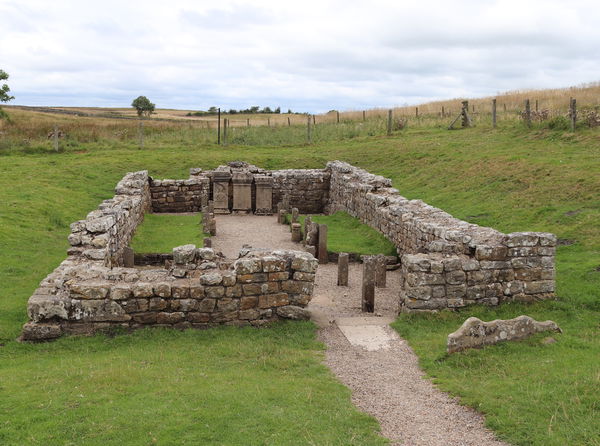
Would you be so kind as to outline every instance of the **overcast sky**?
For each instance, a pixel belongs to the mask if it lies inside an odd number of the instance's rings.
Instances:
[[[556,0],[441,1],[413,0],[314,1],[256,0],[246,1],[204,0],[135,1],[0,0],[0,68],[10,73],[9,83],[17,105],[129,106],[133,98],[144,94],[161,108],[206,109],[212,105],[228,108],[244,108],[255,105],[317,113],[334,109],[346,110],[414,104],[435,99],[485,96],[508,90],[570,86],[600,80],[600,6],[598,1]]]

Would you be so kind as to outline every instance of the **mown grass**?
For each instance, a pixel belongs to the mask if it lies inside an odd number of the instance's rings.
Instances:
[[[143,221],[137,228],[130,245],[133,250],[137,253],[170,253],[174,247],[192,243],[198,247],[203,247],[203,238],[211,235],[204,233],[201,221],[201,213],[192,215],[154,214],[146,214]]]
[[[139,350],[140,359],[152,353],[136,335],[107,339],[102,337],[65,339],[51,345],[31,346],[14,343],[25,317],[26,301],[41,280],[65,257],[68,223],[80,219],[113,193],[113,187],[126,171],[148,169],[155,178],[186,178],[190,167],[212,168],[231,159],[241,159],[265,168],[322,168],[328,160],[341,159],[390,178],[405,197],[422,199],[460,218],[507,232],[529,230],[549,231],[576,243],[559,247],[557,255],[557,301],[526,306],[510,305],[494,310],[472,309],[429,316],[402,316],[396,325],[421,357],[424,368],[442,387],[460,395],[463,401],[485,412],[489,423],[503,438],[520,445],[597,445],[600,432],[598,397],[600,382],[600,245],[600,143],[597,130],[583,129],[576,133],[506,124],[495,130],[485,126],[451,132],[440,127],[410,128],[391,137],[360,135],[352,139],[331,140],[312,145],[222,147],[161,132],[146,140],[146,150],[138,150],[136,142],[105,139],[65,146],[61,153],[54,153],[48,148],[30,153],[8,147],[0,163],[0,330],[3,376],[0,384],[2,419],[20,419],[20,431],[35,430],[36,416],[31,416],[35,393],[49,401],[56,395],[70,395],[75,382],[63,380],[78,370],[92,371],[99,359],[92,352],[103,344],[108,352],[116,349],[114,342],[129,342],[128,352]],[[542,320],[555,319],[564,331],[555,344],[539,345],[538,339],[445,357],[445,337],[472,314],[486,319],[515,316],[524,313]],[[115,412],[126,377],[114,375],[111,388],[98,386],[95,410],[100,417]],[[74,436],[96,431],[95,417],[87,415],[57,434],[57,444],[68,444]],[[165,391],[184,394],[188,384],[179,380],[180,364],[173,355],[161,373],[172,378]],[[147,432],[167,434],[185,412],[165,410],[155,429]],[[124,409],[123,417],[143,419],[144,401],[132,399]],[[177,340],[166,344],[183,352],[196,346],[196,339],[167,334]],[[332,428],[342,440],[328,444],[350,443],[353,432],[344,437],[334,419],[324,428],[318,425],[310,435]],[[158,346],[166,340],[161,331],[143,334]],[[240,418],[261,419],[262,410],[240,411]],[[188,424],[196,436],[210,431],[200,423]],[[297,409],[310,414],[320,403],[306,403]],[[45,349],[56,362],[54,366],[44,370]],[[223,390],[232,391],[242,384],[232,379]],[[292,422],[280,428],[298,433]],[[204,385],[203,377],[189,378],[197,385]],[[47,385],[55,385],[53,394],[43,392]],[[246,437],[249,444],[259,438],[251,433]],[[286,421],[281,408],[279,423]],[[158,407],[166,400],[152,400]],[[329,398],[341,398],[334,390]]]
[[[374,254],[397,255],[394,245],[380,233],[369,226],[362,223],[357,219],[343,211],[339,211],[331,215],[315,215],[311,216],[312,221],[321,224],[327,224],[327,231],[328,251],[340,253],[341,252],[352,253],[358,255],[369,255]],[[306,216],[300,215],[299,220],[303,229]],[[288,223],[291,223],[291,215],[288,213]]]
[[[5,445],[176,445],[372,445],[383,445],[388,443],[376,434],[377,424],[373,418],[361,413],[351,405],[348,390],[335,380],[320,360],[322,345],[315,341],[313,323],[281,323],[265,329],[229,328],[180,332],[171,330],[151,329],[109,338],[100,335],[87,339],[67,338],[48,344],[22,346],[11,344],[0,349],[0,420],[0,444]]]

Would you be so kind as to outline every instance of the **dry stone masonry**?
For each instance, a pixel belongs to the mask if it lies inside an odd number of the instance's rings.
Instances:
[[[460,307],[475,303],[494,305],[507,300],[529,301],[553,296],[556,237],[552,234],[528,232],[505,234],[462,221],[419,200],[409,200],[401,196],[388,179],[374,175],[343,162],[333,160],[324,169],[268,171],[242,162],[233,162],[212,170],[191,169],[189,179],[155,180],[145,171],[129,173],[118,183],[113,198],[104,201],[84,219],[72,224],[67,259],[42,282],[28,302],[29,322],[24,326],[23,340],[53,339],[65,333],[91,333],[116,326],[132,328],[148,325],[174,326],[179,328],[212,326],[216,324],[257,325],[282,317],[305,318],[307,314],[303,307],[310,301],[317,261],[309,252],[242,250],[239,259],[226,259],[210,249],[188,245],[175,248],[172,254],[162,253],[144,266],[129,267],[131,253],[128,244],[146,212],[195,212],[209,208],[209,215],[230,213],[268,215],[296,208],[304,215],[344,211],[376,229],[394,243],[401,260],[402,284],[398,292],[402,311],[426,311]],[[306,220],[304,234],[306,246],[318,246],[319,232],[327,230]]]

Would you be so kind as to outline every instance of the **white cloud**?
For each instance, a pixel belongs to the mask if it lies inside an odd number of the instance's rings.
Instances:
[[[600,69],[599,29],[600,11],[592,1],[521,0],[439,1],[316,1],[286,2],[271,0],[237,1],[119,1],[90,2],[59,0],[1,0],[0,13],[0,67],[11,75],[9,83],[18,104],[128,106],[135,96],[145,94],[160,107],[205,109],[212,105],[240,108],[258,104],[314,112],[416,103],[424,100],[462,96],[490,95],[508,89],[568,86],[598,80]]]

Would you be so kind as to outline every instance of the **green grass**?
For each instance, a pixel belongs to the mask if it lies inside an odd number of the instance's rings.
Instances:
[[[26,301],[42,279],[65,258],[70,222],[83,218],[102,201],[112,196],[115,183],[128,171],[147,169],[154,178],[187,178],[189,167],[211,168],[237,158],[265,168],[322,168],[327,160],[340,159],[392,179],[402,195],[438,206],[456,217],[504,231],[549,231],[577,243],[557,249],[557,301],[525,306],[511,305],[492,310],[468,308],[460,312],[425,316],[402,316],[396,325],[420,356],[424,369],[442,386],[485,413],[489,424],[504,438],[518,445],[598,445],[600,412],[597,395],[600,384],[600,234],[600,144],[597,131],[584,129],[576,134],[505,124],[495,131],[485,126],[450,132],[438,127],[410,128],[389,138],[362,136],[310,145],[221,147],[197,142],[189,135],[155,134],[146,139],[146,150],[139,150],[134,142],[99,139],[66,145],[62,153],[52,153],[48,143],[26,149],[7,147],[0,162],[0,342],[0,416],[2,444],[36,444],[35,437],[56,436],[45,444],[75,444],[80,437],[92,445],[97,435],[104,444],[127,443],[131,431],[150,444],[149,431],[165,445],[182,435],[211,436],[211,423],[191,422],[195,398],[187,395],[210,382],[218,382],[217,394],[246,396],[245,377],[260,376],[266,400],[252,409],[236,401],[240,419],[254,426],[277,415],[277,430],[297,439],[314,438],[313,444],[351,444],[354,435],[358,444],[378,444],[378,440],[361,440],[372,434],[373,424],[356,424],[358,431],[352,431],[314,397],[297,406],[285,398],[275,413],[269,406],[277,407],[278,398],[268,399],[281,371],[262,374],[253,369],[223,383],[210,373],[194,375],[191,371],[212,363],[229,364],[227,351],[255,336],[273,336],[272,342],[281,342],[276,332],[230,331],[241,335],[230,339],[229,330],[182,334],[157,330],[128,336],[62,339],[49,345],[21,345],[14,341],[26,319]],[[541,320],[554,319],[564,330],[555,344],[539,345],[539,338],[445,357],[445,335],[456,329],[469,314],[487,319],[515,316],[523,312]],[[316,393],[320,386],[329,386],[326,399],[345,403],[341,418],[354,416],[346,392],[325,371],[317,372],[321,354],[315,347],[305,350],[290,348],[290,362],[296,354],[314,361],[303,381],[295,375],[286,375],[293,386]],[[60,419],[68,410],[93,388],[94,406],[68,417],[69,425]],[[314,411],[327,424],[300,424],[286,414],[298,410],[309,421]],[[149,371],[132,383],[123,361],[137,357],[136,368]],[[263,435],[247,427],[246,444],[268,444],[272,432]],[[207,396],[207,412],[217,415],[229,399]],[[137,390],[156,381],[162,384],[154,396],[135,397]],[[293,325],[304,342],[313,343],[313,327]],[[224,346],[212,348],[199,341],[203,336],[223,337]],[[280,352],[275,347],[260,357],[275,362]],[[161,369],[153,372],[150,366],[158,358]],[[83,380],[86,392],[77,392],[76,386]],[[93,382],[105,375],[110,385]],[[325,434],[339,438],[338,442],[324,438]],[[148,429],[136,430],[136,422]]]
[[[145,214],[143,222],[139,225],[131,242],[132,249],[137,253],[170,253],[174,247],[192,243],[198,247],[203,247],[203,238],[210,235],[203,233],[201,222],[201,214],[187,215],[157,214]]]
[[[334,379],[322,362],[322,345],[315,341],[313,323],[280,323],[266,329],[232,328],[179,332],[173,330],[151,329],[111,338],[96,336],[90,339],[65,338],[53,343],[23,346],[12,344],[0,349],[0,445],[147,445],[151,444],[178,445],[383,445],[388,443],[376,434],[378,427],[374,419],[359,412],[349,403],[350,392]]]
[[[328,228],[327,231],[328,251],[333,252],[342,252],[353,253],[359,255],[381,254],[390,255],[397,255],[395,246],[380,233],[369,226],[362,223],[357,219],[343,211],[339,211],[331,215],[315,215],[311,217],[312,221],[322,224],[326,224]],[[300,216],[299,220],[303,228],[305,216]],[[287,214],[288,222],[291,222],[291,214]]]

